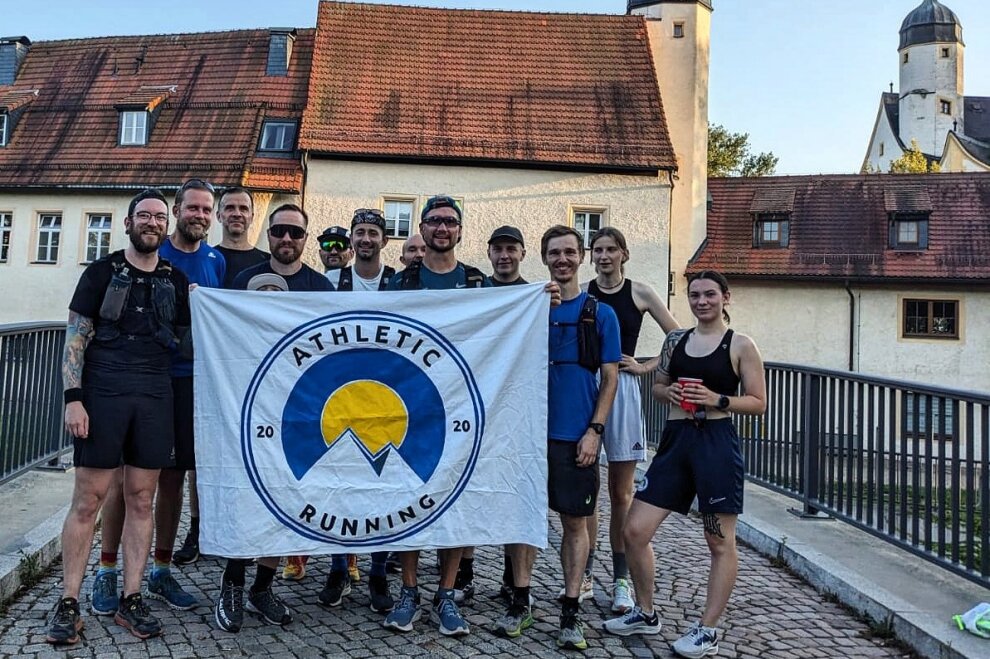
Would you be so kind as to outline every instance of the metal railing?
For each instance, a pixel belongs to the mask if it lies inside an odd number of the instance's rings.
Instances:
[[[58,458],[59,454],[71,446],[71,439],[64,430],[62,420],[63,412],[61,362],[65,333],[65,323],[50,322],[7,325],[0,326],[0,484],[30,469]]]
[[[855,526],[982,585],[990,587],[990,528],[984,516],[990,507],[990,395],[830,370],[769,363],[765,365],[768,402],[767,413],[762,417],[736,416],[735,421],[742,445],[749,480],[801,501],[802,514],[812,516],[823,513]],[[653,377],[642,378],[644,412],[649,440],[655,449],[660,430],[654,426],[666,412],[649,394]]]

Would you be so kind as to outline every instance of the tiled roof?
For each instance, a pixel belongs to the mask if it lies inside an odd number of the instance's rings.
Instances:
[[[990,141],[990,97],[965,96],[964,101],[964,111],[963,120],[965,135],[973,139],[985,142]]]
[[[263,118],[302,117],[310,68],[314,30],[298,30],[287,77],[265,76],[270,32],[262,29],[227,32],[82,39],[32,43],[13,86],[0,89],[0,100],[16,89],[39,90],[36,99],[24,107],[6,147],[0,148],[0,187],[27,186],[92,188],[173,185],[190,176],[203,177],[221,185],[244,184],[275,191],[299,192],[303,177],[298,159],[255,156]],[[119,107],[144,107],[156,111],[147,146],[118,146]]]
[[[9,87],[4,91],[0,93],[0,109],[10,113],[14,112],[37,98],[38,94],[38,90],[22,89],[14,89]]]
[[[942,174],[912,175],[854,175],[747,178],[712,178],[707,182],[713,203],[708,213],[707,240],[686,269],[689,273],[711,268],[730,277],[832,279],[859,281],[902,280],[934,282],[952,280],[983,280],[975,283],[990,284],[990,173]],[[754,248],[752,202],[757,195],[773,189],[795,189],[788,248]],[[928,229],[929,249],[917,251],[899,251],[888,248],[889,211],[915,211],[926,205],[931,209]]]
[[[519,162],[612,168],[662,169],[676,166],[667,130],[644,19],[638,16],[593,15],[440,9],[332,2],[320,2],[309,104],[303,118],[300,145],[312,151],[336,155]]]

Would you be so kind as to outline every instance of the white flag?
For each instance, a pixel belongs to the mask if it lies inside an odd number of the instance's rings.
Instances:
[[[231,557],[340,553],[517,543],[545,547],[547,534],[547,431],[548,297],[541,284],[461,291],[309,293],[227,291],[198,287],[191,294],[195,356],[195,441],[201,521],[201,548],[205,553]]]

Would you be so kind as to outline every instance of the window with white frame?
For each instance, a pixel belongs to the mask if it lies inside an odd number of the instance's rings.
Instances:
[[[8,141],[8,137],[7,132],[9,123],[8,114],[5,112],[0,113],[0,147],[7,145]]]
[[[263,125],[261,141],[258,149],[262,151],[289,152],[294,150],[296,131],[296,123],[292,121],[265,121]]]
[[[37,263],[56,263],[58,259],[62,221],[62,215],[58,213],[40,213],[38,222]]]
[[[12,230],[12,212],[0,212],[0,263],[7,263],[9,256],[9,252]]]
[[[386,232],[389,237],[398,238],[407,238],[411,235],[411,231],[414,201],[410,199],[391,199],[385,198],[383,211],[386,219]]]
[[[87,217],[86,252],[85,262],[93,262],[109,254],[110,248],[112,218],[110,214],[96,213],[89,213]]]
[[[905,392],[904,397],[905,428],[909,436],[915,436],[924,437],[930,434],[935,439],[950,439],[954,433],[954,419],[952,403],[948,399],[925,394],[917,394],[913,392]]]
[[[120,114],[120,145],[124,146],[141,145],[147,144],[148,112],[143,111],[122,111]]]
[[[584,246],[587,248],[590,244],[591,237],[604,226],[604,219],[605,211],[602,209],[576,209],[572,211],[572,225],[582,236]]]

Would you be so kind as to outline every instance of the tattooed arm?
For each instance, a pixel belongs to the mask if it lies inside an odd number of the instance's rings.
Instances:
[[[677,345],[688,330],[682,329],[674,329],[668,333],[662,346],[657,369],[656,382],[653,387],[653,397],[659,401],[670,403],[675,406],[680,404],[681,397],[680,384],[671,382],[669,372],[671,358]]]
[[[94,334],[94,323],[92,319],[83,316],[70,310],[68,321],[62,365],[63,386],[66,393],[73,389],[77,395],[81,391],[85,351]],[[88,415],[80,399],[65,403],[65,427],[72,436],[83,438],[87,437],[89,424]]]

